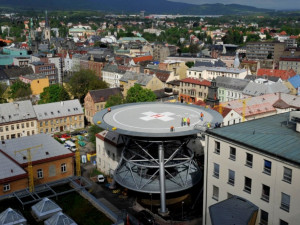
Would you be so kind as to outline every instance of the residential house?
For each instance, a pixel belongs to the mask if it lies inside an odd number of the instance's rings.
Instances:
[[[202,80],[194,78],[186,78],[180,81],[179,100],[182,102],[193,103],[195,103],[199,100],[204,100],[207,98],[208,94],[208,88],[211,84],[211,82],[206,80]]]
[[[161,63],[159,63],[159,69],[164,70],[170,71],[174,72],[174,76],[178,77],[178,79],[182,79],[186,78],[186,72],[189,67],[186,66],[184,61],[176,60],[166,60]]]
[[[244,89],[250,81],[249,80],[241,79],[226,77],[220,77],[220,76],[216,78],[216,84],[218,88],[218,97],[220,102],[225,102],[244,98],[243,91]]]
[[[280,57],[279,65],[279,69],[282,70],[289,70],[291,69],[297,73],[295,74],[300,74],[300,56],[291,56],[289,57]]]
[[[290,92],[288,88],[281,82],[279,82],[268,84],[262,84],[254,82],[249,82],[245,88],[244,89],[242,93],[245,97],[253,96],[257,96],[274,93],[288,93]]]
[[[152,91],[159,90],[164,88],[164,86],[163,82],[159,79],[157,77],[155,74],[151,75],[150,74],[136,73],[128,71],[121,77],[120,82],[120,86],[124,97],[126,97],[129,89],[135,85],[133,84],[137,84],[141,85],[142,88],[146,88],[152,90]]]
[[[175,77],[174,74],[174,72],[170,71],[155,69],[152,68],[147,66],[144,70],[144,73],[147,74],[155,74],[158,79],[162,82],[163,82],[164,86],[165,87],[166,87],[166,83],[173,80],[178,79],[178,76]]]
[[[125,74],[126,70],[121,70],[118,65],[114,65],[108,64],[102,69],[102,80],[106,82],[109,86],[110,88],[119,87],[120,87],[120,81],[119,81],[121,77]]]
[[[48,63],[39,61],[36,62],[33,62],[29,64],[32,68],[35,74],[45,75],[49,80],[50,85],[59,83],[58,82],[58,77],[57,68],[56,68],[54,63]]]
[[[31,151],[31,158],[33,175],[34,185],[43,184],[69,177],[74,175],[74,159],[73,161],[74,154],[59,143],[49,135],[43,134],[37,134],[32,136],[23,137],[16,139],[2,141],[0,144],[0,160],[4,164],[0,164],[2,175],[0,179],[0,182],[3,187],[0,193],[5,195],[28,187],[28,154],[26,148],[37,147]],[[4,170],[8,173],[3,174]]]
[[[189,69],[188,68],[186,76],[190,78],[202,79],[211,80],[214,78],[216,79],[218,76],[225,77],[236,78],[240,79],[244,79],[249,73],[250,72],[244,69],[231,68],[219,67],[193,67]]]
[[[242,115],[238,113],[233,109],[227,107],[223,107],[222,104],[219,104],[212,108],[223,116],[223,119],[222,126],[227,126],[236,124],[241,122],[242,120]]]
[[[299,76],[298,74],[288,79],[288,83],[287,81],[285,84],[290,91],[290,94],[296,95],[300,95],[300,74]]]
[[[5,140],[18,138],[24,136],[28,136],[33,135],[37,133],[37,117],[31,102],[28,100],[24,101],[19,101],[11,103],[6,103],[0,104],[0,132],[1,140]]]
[[[258,78],[260,76],[264,76],[264,77],[268,76],[272,76],[281,78],[281,80],[286,81],[291,77],[292,77],[296,75],[296,72],[292,69],[287,70],[271,69],[258,69],[257,74]]]
[[[234,125],[215,129],[208,130],[206,134],[204,180],[203,225],[209,225],[213,224],[210,211],[211,207],[235,195],[249,201],[259,208],[257,216],[250,224],[297,224],[300,219],[299,211],[300,197],[298,191],[298,185],[300,182],[300,160],[298,152],[298,147],[300,144],[299,124],[300,118],[299,112],[291,112],[271,116]],[[227,213],[223,211],[219,215],[232,217],[231,212]]]
[[[34,105],[33,107],[37,117],[37,129],[38,133],[53,134],[59,132],[64,132],[68,131],[70,132],[75,130],[84,128],[84,115],[83,110],[80,103],[78,99],[63,101],[38,105]]]
[[[14,57],[13,60],[13,65],[16,66],[21,67],[19,68],[23,67],[27,67],[28,66],[30,62],[30,57],[28,56],[24,56],[26,57]]]
[[[97,112],[105,108],[106,101],[107,101],[109,97],[114,95],[118,95],[122,96],[121,88],[117,87],[115,88],[111,88],[95,90],[92,90],[88,92],[84,99],[85,116],[87,120],[87,121],[93,124],[93,118],[96,113]]]
[[[121,155],[124,145],[123,139],[121,137],[118,133],[105,130],[97,134],[96,135],[96,152],[97,156],[96,160],[97,164],[97,169],[103,173],[110,176],[113,176],[115,169],[116,169],[121,158]]]
[[[29,84],[30,84],[31,92],[32,90],[32,95],[40,95],[44,90],[44,88],[49,87],[49,80],[45,75],[31,74],[33,75],[28,75],[20,76],[19,79],[23,82]]]
[[[102,74],[101,72],[103,67],[106,65],[107,61],[105,57],[90,55],[92,56],[86,56],[81,58],[80,61],[80,68],[83,69],[88,69],[94,71],[96,75],[99,79],[102,79]]]

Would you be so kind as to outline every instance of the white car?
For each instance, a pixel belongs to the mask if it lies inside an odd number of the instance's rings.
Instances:
[[[103,175],[101,174],[97,176],[97,181],[100,183],[104,183],[105,179]]]

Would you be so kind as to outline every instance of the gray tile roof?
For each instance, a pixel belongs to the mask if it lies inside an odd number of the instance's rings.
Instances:
[[[78,99],[73,99],[75,100],[71,100],[59,102],[50,103],[46,104],[36,105],[33,106],[35,112],[38,119],[38,120],[42,120],[55,118],[62,117],[70,116],[74,115],[83,114],[83,110]]]
[[[12,177],[20,175],[26,174],[26,170],[25,172],[20,166],[0,152],[0,181],[3,179]]]
[[[253,82],[249,82],[248,84],[243,91],[243,94],[253,96],[257,96],[267,94],[276,93],[280,92],[281,93],[288,93],[290,92],[288,88],[282,83],[281,82],[277,82],[272,84],[260,84]]]
[[[127,82],[130,80],[138,80],[139,74],[129,71],[125,71],[127,72],[120,78],[120,81]]]
[[[5,140],[5,143],[0,142],[0,151],[4,152],[10,157],[14,159],[17,163],[21,164],[27,163],[27,157],[24,158],[24,156],[27,156],[27,152],[17,153],[14,152],[17,151],[35,146],[41,145],[43,146],[36,149],[31,149],[31,154],[33,164],[36,161],[50,158],[64,155],[72,153],[71,151],[67,149],[48,134],[37,134],[35,135],[17,138],[15,139]]]
[[[139,84],[143,86],[146,86],[155,75],[142,74],[138,77],[138,81],[137,79],[136,84]]]
[[[226,63],[225,63],[221,60],[220,59],[217,61],[212,61],[214,60],[208,61],[195,61],[195,65],[193,66],[198,67],[202,67],[200,66],[209,67],[226,67]]]
[[[123,96],[120,88],[118,87],[116,88],[109,88],[105,89],[93,90],[89,91],[90,95],[95,103],[102,102],[106,102],[110,96],[114,95],[118,95]]]
[[[245,146],[248,146],[255,149],[285,160],[299,164],[300,164],[300,153],[299,149],[300,143],[300,133],[295,131],[295,124],[290,123],[287,126],[287,122],[289,117],[289,113],[282,113],[284,114],[279,114],[245,122],[234,125],[211,130],[208,131],[209,134],[215,135]]]
[[[22,120],[32,119],[36,118],[36,115],[33,108],[32,103],[28,100],[24,101],[16,101],[18,102],[0,104],[0,124],[11,122],[21,121]]]
[[[197,71],[201,72],[205,70],[218,72],[222,72],[238,74],[243,72],[247,72],[247,70],[245,69],[228,68],[226,67],[209,67],[202,66],[198,67],[193,67],[187,70],[192,71]]]
[[[241,91],[245,90],[244,89],[250,81],[248,80],[233,78],[228,77],[224,77],[218,76],[216,79],[216,86],[222,88],[234,90]]]

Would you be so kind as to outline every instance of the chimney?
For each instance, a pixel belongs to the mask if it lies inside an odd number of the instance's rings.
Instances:
[[[63,100],[62,102],[61,100],[61,106],[65,105],[64,104]]]

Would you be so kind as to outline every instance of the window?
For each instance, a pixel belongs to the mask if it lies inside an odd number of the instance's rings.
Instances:
[[[9,131],[9,127],[7,125],[6,127],[6,131]]]
[[[262,194],[261,199],[265,201],[269,202],[270,192],[270,187],[268,186],[263,184],[262,187]]]
[[[27,128],[29,128],[29,122],[27,122],[26,125]]]
[[[230,147],[230,158],[231,160],[235,160],[236,158],[236,148],[232,147]]]
[[[66,163],[62,163],[64,164],[61,164],[61,172],[64,173],[67,171],[66,167]]]
[[[0,127],[0,132],[3,132],[3,127]]]
[[[219,188],[215,186],[213,186],[213,194],[212,198],[218,201],[219,195]]]
[[[214,162],[214,167],[213,176],[217,178],[219,178],[219,164],[215,163]]]
[[[227,193],[227,197],[228,199],[234,196],[230,193]]]
[[[271,175],[271,165],[272,165],[271,161],[265,160],[264,161],[264,171],[263,172],[269,175]]]
[[[286,193],[281,193],[281,204],[280,208],[288,212],[289,212],[290,204],[290,195],[284,194]]]
[[[10,190],[10,184],[4,184],[3,187],[3,192],[11,191]]]
[[[246,166],[251,167],[252,169],[253,159],[253,155],[249,153],[245,153],[247,154],[246,157]]]
[[[14,125],[11,125],[11,130],[14,130]]]
[[[234,185],[235,179],[235,171],[229,170],[228,183],[232,185]]]
[[[248,193],[251,193],[252,179],[247,177],[245,177],[245,180],[244,191]]]
[[[34,127],[34,122],[31,122],[31,127]]]
[[[40,127],[44,126],[43,125],[43,122],[40,122]]]
[[[42,169],[38,169],[37,172],[37,176],[39,179],[43,178],[43,170]]]
[[[288,168],[284,167],[283,181],[290,183],[291,183],[292,179],[292,170]]]
[[[216,141],[215,142],[215,152],[216,154],[220,154],[220,142]]]
[[[288,225],[288,223],[280,219],[280,224],[278,225]]]
[[[25,124],[23,122],[21,126],[22,126],[23,129],[25,126]]]
[[[268,223],[268,213],[262,210],[261,211],[260,224],[263,225],[267,225]]]

